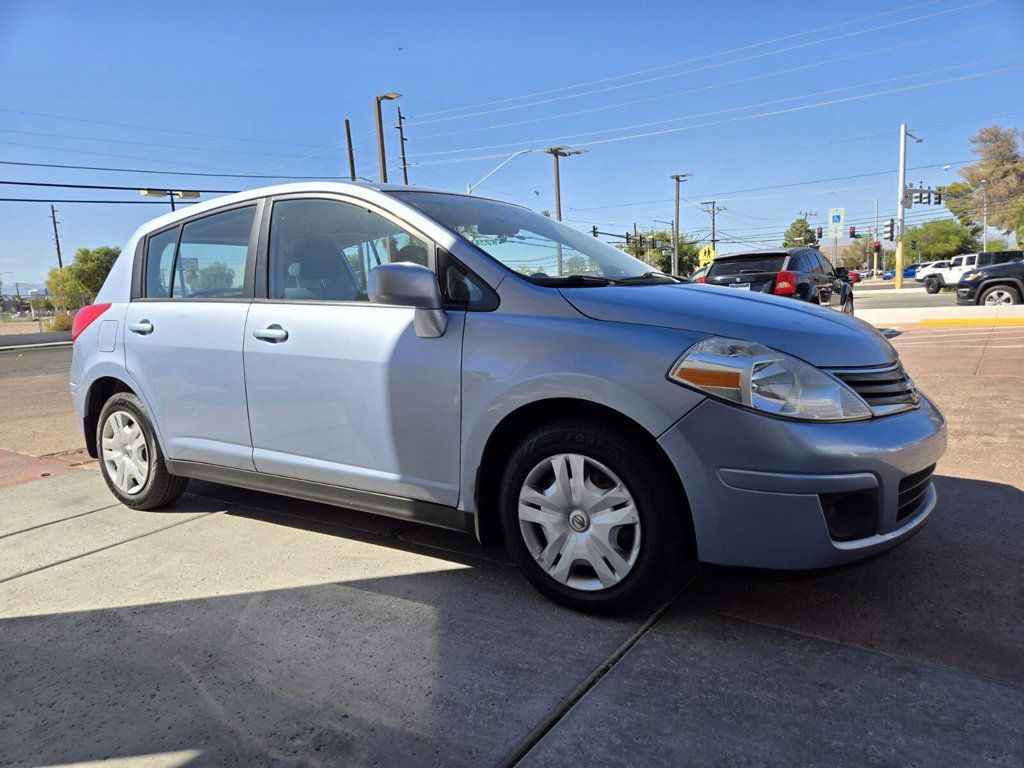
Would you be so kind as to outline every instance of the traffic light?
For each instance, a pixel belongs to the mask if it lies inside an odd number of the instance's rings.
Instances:
[[[819,226],[815,229],[816,237],[819,241],[822,238],[823,234],[823,228]]]
[[[943,192],[935,192],[933,199],[934,205],[942,205],[943,201]]]
[[[631,244],[632,236],[627,232],[625,236],[625,242],[627,246]]]
[[[598,237],[598,228],[595,224],[592,227],[592,234],[594,238]]]
[[[911,240],[911,249],[916,251],[917,247],[917,241],[915,240]]]
[[[889,241],[894,241],[895,224],[895,220],[891,217],[884,227],[884,238]]]
[[[879,255],[882,249],[881,246],[881,242],[875,241],[873,244],[873,251],[875,255]]]
[[[923,196],[921,192],[913,192],[913,203],[918,204],[922,203]]]
[[[849,228],[849,238],[851,239],[855,239],[857,238],[856,231],[856,227],[852,225]]]

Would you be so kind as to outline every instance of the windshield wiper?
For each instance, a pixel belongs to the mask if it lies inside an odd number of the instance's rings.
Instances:
[[[535,283],[547,286],[579,285],[608,286],[617,283],[613,280],[608,278],[593,275],[573,274],[574,275],[538,277],[530,279]]]
[[[653,280],[660,282],[665,282],[665,281],[677,283],[682,281],[675,277],[658,271],[650,271],[641,275],[622,278],[613,281],[617,285],[625,285],[642,283]]]

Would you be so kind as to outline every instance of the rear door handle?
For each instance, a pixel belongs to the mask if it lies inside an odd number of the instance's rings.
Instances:
[[[283,342],[287,340],[289,335],[287,331],[283,329],[280,325],[274,324],[266,328],[253,330],[253,334],[255,338],[274,343]]]
[[[146,320],[142,320],[136,323],[133,323],[128,326],[130,331],[139,335],[147,335],[153,332],[154,328],[153,324]]]

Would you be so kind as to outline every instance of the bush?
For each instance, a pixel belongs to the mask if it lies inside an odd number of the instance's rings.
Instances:
[[[72,315],[65,313],[60,313],[51,318],[48,323],[49,330],[52,332],[58,332],[69,331],[72,329],[73,321]]]

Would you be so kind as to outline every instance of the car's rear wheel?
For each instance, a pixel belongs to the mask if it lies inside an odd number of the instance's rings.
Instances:
[[[931,277],[929,277],[924,279],[924,285],[925,289],[928,294],[936,294],[942,289],[942,285],[938,279]]]
[[[121,503],[135,509],[151,509],[171,503],[184,492],[188,480],[171,474],[167,471],[152,423],[143,405],[136,395],[126,392],[117,392],[109,398],[101,411],[97,424],[96,443],[98,447],[101,471],[108,486]]]
[[[616,613],[641,608],[660,598],[677,583],[684,566],[693,553],[688,541],[688,514],[678,488],[656,470],[662,466],[648,442],[614,426],[568,418],[540,428],[527,437],[512,454],[502,483],[500,512],[505,540],[513,559],[533,586],[552,600],[576,609],[599,613]]]
[[[1021,297],[1017,290],[1010,286],[994,286],[984,291],[981,296],[979,303],[988,306],[1021,304]]]

